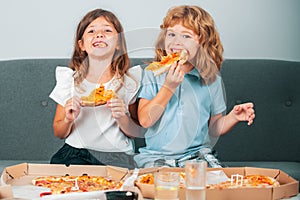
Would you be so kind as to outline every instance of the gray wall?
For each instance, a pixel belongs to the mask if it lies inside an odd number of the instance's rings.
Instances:
[[[263,58],[293,60],[300,61],[300,42],[299,38],[300,32],[300,15],[298,11],[300,7],[300,0],[223,0],[219,1],[205,0],[128,0],[124,1],[116,0],[53,0],[49,1],[35,0],[0,0],[0,25],[1,29],[0,38],[1,49],[0,60],[5,60],[25,58],[67,58],[71,56],[75,31],[77,24],[84,14],[93,9],[99,7],[113,11],[119,18],[124,27],[127,39],[129,55],[133,57],[153,56],[152,47],[158,32],[158,28],[168,8],[174,5],[185,4],[196,4],[206,9],[214,18],[225,48],[225,58]]]

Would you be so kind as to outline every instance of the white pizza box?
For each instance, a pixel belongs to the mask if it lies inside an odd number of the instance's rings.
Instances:
[[[36,186],[32,186],[32,180],[37,177],[42,176],[49,176],[72,175],[77,176],[85,174],[92,176],[102,176],[114,180],[119,181],[123,179],[128,176],[129,169],[113,166],[87,165],[72,165],[68,166],[59,164],[42,164],[24,163],[19,164],[7,167],[3,171],[1,177],[0,187],[5,187],[5,193],[11,196],[10,190],[13,192],[13,197],[30,199],[85,199],[90,198],[103,197],[105,191],[86,192],[80,193],[73,193],[58,195],[50,195],[39,198],[39,194],[45,191],[49,191],[49,189]],[[141,192],[136,188],[132,188],[132,190],[139,193],[139,199],[143,198]]]
[[[293,196],[297,196],[299,192],[299,182],[294,179],[284,172],[278,169],[257,168],[253,167],[235,167],[233,168],[208,168],[208,171],[215,171],[222,170],[229,178],[233,175],[239,174],[240,175],[249,175],[253,174],[258,175],[264,175],[272,177],[279,181],[280,185],[279,187],[263,188],[250,188],[218,189],[206,189],[206,199],[211,200],[211,199],[216,200],[242,200],[272,200],[292,197]],[[142,194],[145,198],[154,198],[154,185],[143,184],[136,182],[136,185],[140,190]],[[160,170],[175,171],[180,172],[184,172],[184,168],[146,168],[144,169],[140,169],[139,175],[150,173]],[[180,187],[180,200],[185,200],[185,189]]]

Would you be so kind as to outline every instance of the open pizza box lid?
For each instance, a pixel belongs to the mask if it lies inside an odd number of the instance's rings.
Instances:
[[[221,200],[229,199],[232,200],[241,200],[239,199],[248,200],[273,200],[278,199],[287,198],[298,195],[299,186],[299,182],[294,179],[284,172],[278,169],[257,168],[251,167],[236,167],[234,168],[221,168],[223,169],[215,168],[208,168],[208,171],[215,171],[222,170],[229,178],[233,175],[237,174],[242,175],[264,175],[272,177],[279,181],[280,185],[279,187],[265,188],[247,188],[221,189],[206,189],[206,199]],[[139,188],[145,198],[154,198],[154,185],[144,184],[136,182],[137,187]],[[156,168],[149,168],[145,169],[140,169],[140,175],[154,172],[158,170],[162,170],[184,172],[184,168],[166,168],[162,169]],[[185,189],[180,187],[180,199],[185,200]]]
[[[32,185],[32,180],[37,177],[44,176],[61,176],[67,174],[73,176],[79,176],[85,174],[92,176],[100,176],[114,180],[119,181],[126,177],[129,171],[127,168],[123,168],[114,166],[84,165],[71,165],[69,166],[57,164],[42,164],[23,163],[7,167],[2,172],[0,185],[8,187],[7,190],[8,192],[10,185],[14,193],[15,189],[19,193],[24,192],[28,193],[32,193],[32,197],[29,199],[38,199],[40,193],[44,188]],[[94,198],[98,195],[104,195],[104,191],[96,191],[94,192],[71,193],[60,195],[51,195],[45,196],[40,199],[81,199]],[[133,191],[140,193],[140,192],[137,188],[137,192],[134,187]],[[142,196],[141,194],[138,196]]]

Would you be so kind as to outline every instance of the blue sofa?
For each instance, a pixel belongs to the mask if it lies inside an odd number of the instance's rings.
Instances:
[[[221,73],[225,86],[228,110],[232,109],[235,104],[251,101],[255,103],[256,117],[253,126],[247,126],[246,123],[241,123],[234,127],[228,134],[221,137],[215,146],[220,160],[229,166],[251,166],[281,169],[296,179],[300,180],[300,80],[300,62],[259,59],[226,59],[222,66]],[[21,162],[48,163],[52,154],[60,148],[64,141],[54,137],[52,125],[56,104],[48,96],[55,84],[55,69],[57,65],[67,66],[70,59],[25,59],[19,60],[0,61],[0,86],[1,90],[0,101],[0,170],[9,165],[13,165]],[[141,64],[152,59],[146,58],[131,58],[132,65]],[[145,144],[143,139],[136,139],[136,146],[139,147]]]

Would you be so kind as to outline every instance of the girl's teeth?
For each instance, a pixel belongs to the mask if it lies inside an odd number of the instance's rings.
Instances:
[[[106,44],[101,42],[102,43],[98,43],[94,44],[94,47],[106,47]]]
[[[105,47],[107,45],[105,43],[101,43],[97,46],[101,47]]]

